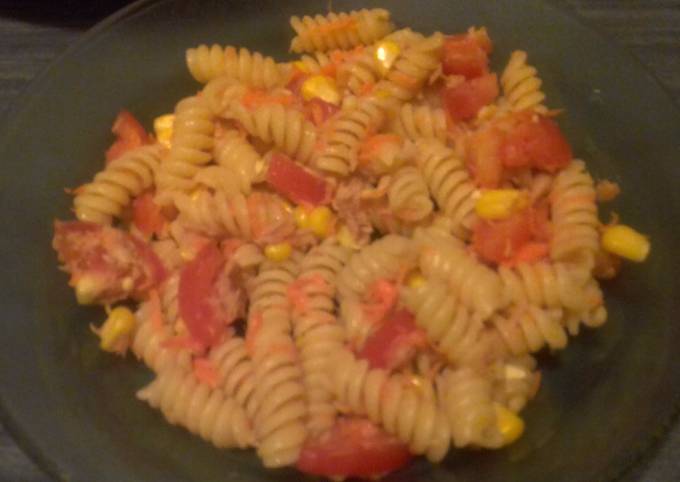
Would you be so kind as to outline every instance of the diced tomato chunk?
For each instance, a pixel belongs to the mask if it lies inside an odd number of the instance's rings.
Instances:
[[[297,468],[302,472],[314,475],[328,477],[343,477],[376,478],[394,471],[406,465],[412,458],[407,446],[394,437],[387,434],[368,420],[361,418],[345,418],[337,420],[331,430],[318,439],[308,440],[303,447],[297,462]]]
[[[340,110],[338,106],[324,101],[318,98],[313,98],[305,104],[307,116],[317,127],[323,124]]]
[[[552,173],[567,166],[572,158],[572,149],[556,123],[551,119],[544,116],[532,115],[520,115],[517,123],[508,134],[500,149],[500,155],[503,165],[507,167],[531,167]]]
[[[426,333],[415,324],[413,314],[403,308],[394,312],[386,318],[381,325],[366,341],[358,356],[367,360],[372,368],[379,368],[391,370],[404,365],[415,355],[418,349],[427,345]]]
[[[467,142],[466,149],[467,165],[477,185],[484,188],[493,189],[500,185],[503,175],[503,166],[498,154],[502,140],[502,135],[500,131],[493,127],[488,127],[474,133]]]
[[[75,221],[63,222],[55,220],[53,246],[66,271],[71,274],[70,284],[76,288],[81,282],[87,282],[89,295],[88,303],[113,303],[130,297],[141,298],[163,281],[166,275],[163,265],[148,244],[136,237],[119,229],[87,222]]]
[[[496,74],[487,74],[464,81],[458,85],[453,87],[445,88],[442,93],[442,98],[445,108],[452,119],[457,120],[468,120],[475,117],[481,108],[493,102],[499,94],[498,80]]]
[[[221,315],[220,305],[217,296],[217,280],[224,263],[224,259],[222,253],[213,243],[209,243],[201,249],[194,259],[185,265],[181,271],[178,292],[178,298],[179,312],[192,338],[206,347],[211,346],[218,342],[226,327],[226,322]]]
[[[483,35],[465,34],[451,36],[446,39],[443,46],[442,65],[443,73],[447,75],[462,75],[469,79],[481,76],[488,72],[488,51],[490,51],[491,43],[487,35],[485,40]]]
[[[142,234],[149,238],[155,234],[160,235],[166,223],[166,220],[162,213],[161,207],[154,202],[154,197],[152,192],[146,192],[135,198],[132,204],[133,210],[133,223]]]
[[[119,157],[128,151],[149,143],[150,141],[149,135],[141,124],[131,113],[126,110],[121,110],[113,124],[112,131],[117,137],[116,141],[110,146],[106,153],[106,161],[107,163]]]
[[[288,199],[296,203],[314,205],[326,204],[330,202],[330,187],[326,180],[319,176],[306,170],[289,158],[281,154],[274,154],[271,159],[266,179],[270,186],[277,192]]]

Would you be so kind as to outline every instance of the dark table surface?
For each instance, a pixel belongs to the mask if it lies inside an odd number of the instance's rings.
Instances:
[[[0,115],[15,101],[33,77],[98,21],[128,2],[124,0],[101,0],[97,1],[59,0],[50,2],[35,0],[0,0]],[[571,10],[587,24],[615,39],[630,51],[654,73],[676,102],[680,106],[680,0],[560,0],[560,4]],[[627,475],[626,481],[667,482],[680,480],[680,422],[658,446],[655,453],[643,464]],[[9,435],[0,427],[0,482],[49,482],[49,478],[18,448]]]

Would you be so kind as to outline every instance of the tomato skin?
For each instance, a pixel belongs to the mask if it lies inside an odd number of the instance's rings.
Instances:
[[[381,476],[396,470],[406,465],[412,458],[407,446],[386,433],[366,419],[360,418],[345,418],[338,419],[330,431],[319,439],[307,441],[303,447],[297,462],[297,469],[305,473],[319,476],[332,477],[348,477],[369,478]]]
[[[442,70],[445,75],[462,75],[469,79],[481,76],[488,72],[488,53],[491,47],[490,41],[487,36],[488,43],[484,40],[472,34],[462,34],[449,37],[444,41],[442,59]]]
[[[128,151],[149,143],[150,141],[149,135],[139,121],[127,110],[121,110],[116,118],[112,127],[112,132],[117,136],[117,140],[112,144],[106,152],[106,161],[107,163],[119,157]]]
[[[132,204],[133,210],[133,223],[142,234],[149,238],[155,234],[160,235],[166,223],[165,218],[162,213],[161,207],[154,202],[154,197],[152,192],[146,192],[135,198]]]
[[[558,126],[553,120],[543,116],[534,117],[534,116],[520,114],[518,123],[509,132],[500,150],[500,155],[503,165],[507,167],[531,167],[551,173],[567,166],[573,157],[571,147]]]
[[[401,309],[388,316],[378,329],[368,338],[358,356],[368,361],[371,368],[378,368],[392,370],[406,363],[416,352],[417,348],[425,346],[427,342],[426,333],[415,324],[413,314],[407,310]]]
[[[149,245],[135,236],[119,229],[88,222],[76,221],[63,222],[56,220],[54,226],[53,248],[57,251],[60,262],[64,264],[65,270],[71,274],[71,284],[75,286],[81,278],[86,276],[99,284],[98,294],[93,302],[102,303],[111,303],[131,297],[139,299],[145,297],[148,292],[159,285],[167,275],[165,268]],[[131,280],[132,284],[123,283],[125,279]]]
[[[330,188],[325,179],[306,170],[284,155],[276,153],[272,156],[266,179],[269,185],[278,193],[292,201],[298,204],[304,204],[315,205],[326,204],[330,202]]]
[[[216,302],[216,289],[215,284],[224,263],[222,254],[215,244],[209,243],[200,250],[196,257],[181,269],[178,293],[179,312],[183,319],[192,338],[205,347],[211,346],[218,342],[226,326],[220,318],[220,314]]]
[[[496,74],[487,74],[470,79],[456,86],[445,88],[442,93],[442,101],[448,113],[452,119],[461,121],[471,119],[475,117],[480,109],[494,101],[499,94],[498,80]]]

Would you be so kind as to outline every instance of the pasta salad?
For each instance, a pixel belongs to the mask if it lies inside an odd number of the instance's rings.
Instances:
[[[221,448],[255,449],[265,468],[293,466],[305,473],[335,478],[376,478],[399,469],[417,455],[438,463],[452,450],[467,447],[499,449],[515,442],[525,431],[521,411],[539,390],[541,376],[534,355],[541,350],[561,351],[582,328],[597,328],[606,322],[607,313],[599,280],[617,276],[622,257],[639,263],[650,253],[646,237],[615,219],[605,224],[598,218],[598,203],[614,199],[620,190],[614,182],[593,180],[584,161],[576,159],[558,124],[559,110],[548,108],[539,75],[523,50],[513,51],[500,73],[489,68],[494,43],[484,27],[453,34],[425,34],[394,26],[387,9],[368,9],[291,18],[293,61],[281,62],[243,47],[202,45],[186,50],[187,68],[199,86],[168,113],[156,117],[151,134],[126,110],[121,111],[111,128],[117,139],[106,152],[106,163],[90,182],[72,190],[75,221],[55,221],[53,246],[80,304],[102,304],[106,321],[93,328],[102,350],[123,356],[130,352],[153,372],[154,379],[137,396],[171,422]]]

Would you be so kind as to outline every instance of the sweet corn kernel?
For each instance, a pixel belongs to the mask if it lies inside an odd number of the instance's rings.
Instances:
[[[342,246],[354,250],[359,250],[360,248],[359,244],[355,240],[348,228],[343,224],[338,230],[337,235],[338,243]]]
[[[165,146],[169,148],[171,144],[171,138],[173,133],[174,119],[175,118],[174,114],[167,114],[158,117],[154,119],[154,129],[158,142]]]
[[[100,293],[101,289],[101,284],[99,280],[91,276],[83,275],[77,282],[75,286],[75,291],[77,302],[82,305],[87,305],[92,304]]]
[[[386,40],[378,43],[375,53],[381,73],[385,75],[394,63],[401,52],[399,45],[395,42],[390,40]]]
[[[651,247],[650,242],[645,236],[628,226],[620,224],[606,227],[602,234],[602,247],[607,251],[627,259],[638,262],[644,261],[648,256]]]
[[[309,229],[317,236],[321,238],[327,237],[331,233],[334,222],[334,217],[332,212],[328,207],[322,206],[313,209],[309,214]]]
[[[501,189],[497,190],[487,190],[482,192],[476,202],[475,207],[476,214],[481,218],[491,220],[505,219],[511,216],[512,214],[526,205],[528,201],[526,193],[517,190],[509,189]]]
[[[308,101],[314,98],[318,98],[330,104],[339,105],[341,99],[339,91],[335,82],[332,78],[321,75],[314,75],[305,80],[301,87],[301,92],[304,99]]]
[[[497,423],[497,427],[503,438],[503,444],[508,445],[514,442],[523,434],[525,425],[523,419],[502,405],[495,403],[494,407]]]
[[[419,288],[424,285],[426,281],[422,274],[418,271],[414,271],[407,277],[406,282],[407,286],[414,289]]]
[[[121,306],[113,309],[99,331],[100,341],[100,348],[105,351],[116,351],[117,342],[123,337],[131,334],[134,329],[136,322],[134,314],[127,308]]]
[[[271,244],[266,246],[264,250],[265,256],[269,259],[277,262],[284,261],[289,258],[292,252],[292,247],[290,243],[286,242],[281,242],[283,243]]]
[[[306,64],[302,61],[295,61],[294,63],[293,61],[293,66],[299,70],[304,73],[310,73],[310,71]]]
[[[298,227],[302,229],[306,229],[310,227],[309,224],[309,217],[310,211],[302,206],[297,206],[293,212],[295,222]]]

